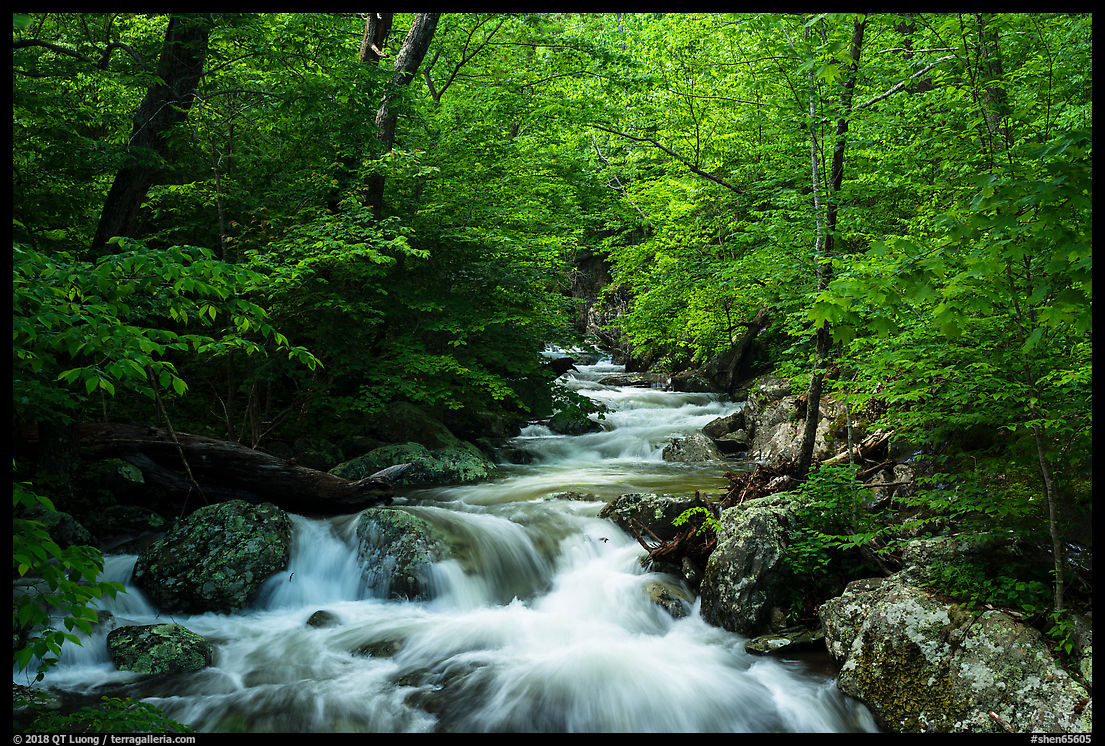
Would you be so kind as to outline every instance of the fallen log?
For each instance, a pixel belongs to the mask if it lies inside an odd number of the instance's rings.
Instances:
[[[893,431],[887,431],[879,430],[869,436],[853,448],[852,452],[853,460],[857,462],[869,459],[873,452],[882,445],[888,441],[893,434]],[[830,464],[848,460],[849,456],[849,452],[846,447],[843,452],[823,461],[822,464]]]
[[[80,439],[81,455],[93,458],[119,457],[139,468],[146,480],[167,492],[170,497],[188,502],[194,508],[206,503],[237,499],[253,502],[270,502],[292,512],[310,515],[337,515],[357,512],[367,507],[390,502],[395,483],[409,464],[392,466],[360,480],[350,481],[326,472],[311,469],[235,442],[146,426],[115,423],[82,424]]]

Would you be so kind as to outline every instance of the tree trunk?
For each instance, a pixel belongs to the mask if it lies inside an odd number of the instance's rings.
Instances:
[[[377,135],[381,154],[390,151],[394,145],[398,114],[391,104],[398,88],[409,84],[417,72],[433,38],[441,13],[419,13],[414,20],[394,63],[394,73],[392,77],[393,90],[385,95],[376,115]],[[377,220],[382,216],[385,176],[381,173],[374,173],[368,179],[368,202],[372,207]]]
[[[824,290],[831,278],[832,268],[831,260],[834,255],[838,208],[836,196],[842,187],[844,162],[852,101],[863,43],[866,22],[865,18],[854,21],[851,41],[849,75],[843,85],[840,96],[842,113],[837,122],[834,149],[829,176],[824,241],[821,255],[817,257],[818,290]],[[816,332],[816,360],[807,391],[806,408],[806,417],[798,460],[799,475],[807,473],[811,463],[818,421],[825,363],[828,359],[832,343],[831,333],[827,325],[822,325]],[[816,195],[816,151],[812,155]],[[811,148],[816,148],[811,120]]]
[[[356,512],[370,506],[390,502],[392,484],[404,469],[392,467],[360,480],[350,481],[325,472],[313,470],[233,442],[139,425],[103,423],[82,426],[80,440],[82,453],[91,458],[121,457],[142,470],[145,479],[164,490],[172,497],[199,508],[203,503],[239,499],[254,502],[271,502],[287,510],[310,515],[336,515]],[[181,453],[187,461],[193,481],[184,474]]]
[[[734,385],[739,378],[738,374],[755,339],[761,331],[769,326],[768,307],[760,309],[752,321],[746,324],[747,328],[740,341],[718,356],[708,362],[701,370],[701,375],[709,380],[718,390],[732,394]]]
[[[119,236],[133,237],[136,233],[139,209],[149,189],[165,170],[164,161],[169,151],[168,136],[172,128],[184,120],[193,101],[205,62],[211,21],[207,15],[173,14],[170,18],[158,64],[157,80],[149,86],[145,97],[133,116],[133,128],[123,163],[115,178],[106,198],[91,248],[94,255],[104,254],[107,240]]]

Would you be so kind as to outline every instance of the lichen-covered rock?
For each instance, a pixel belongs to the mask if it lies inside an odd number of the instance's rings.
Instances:
[[[754,634],[764,628],[769,620],[771,608],[779,603],[787,592],[791,574],[783,561],[789,544],[787,536],[797,525],[794,509],[788,498],[780,495],[769,495],[724,510],[721,514],[716,547],[709,557],[700,589],[702,616],[707,622],[741,634]]]
[[[283,510],[269,503],[251,504],[238,500],[203,506],[176,524],[165,536],[152,543],[136,560],[133,580],[156,607],[167,612],[200,613],[210,611],[229,613],[243,608],[268,577],[288,566],[292,530],[290,519]]]
[[[804,418],[798,410],[800,397],[792,391],[788,380],[769,374],[755,379],[750,385],[744,412],[749,437],[748,448],[748,457],[759,460],[771,461],[795,458],[799,453],[803,434]],[[833,456],[836,449],[826,437],[830,430],[833,419],[843,415],[843,409],[837,404],[823,397],[820,403],[813,453],[814,458],[823,459]]]
[[[380,447],[364,455],[338,465],[331,470],[332,474],[353,481],[369,476],[389,466],[407,463],[412,464],[400,480],[401,484],[420,485],[469,483],[491,478],[496,472],[496,467],[475,445],[458,440],[456,444],[432,451],[422,444],[411,442]]]
[[[110,632],[107,638],[107,644],[115,666],[119,670],[145,674],[164,674],[199,671],[213,662],[214,648],[205,638],[178,624],[155,625],[118,627]]]
[[[1002,731],[1007,727],[1017,732],[1083,732],[1087,727],[1084,710],[1090,694],[1056,664],[1039,632],[999,611],[987,611],[977,617],[953,604],[946,604],[897,575],[876,581],[857,581],[849,585],[841,596],[823,604],[820,611],[829,652],[842,661],[838,682],[841,691],[864,702],[889,730],[900,732],[953,732]]]
[[[724,456],[711,439],[701,432],[696,432],[681,438],[675,438],[662,450],[662,458],[666,461],[675,462],[698,463],[724,460]]]
[[[435,593],[432,568],[435,563],[452,556],[447,536],[427,520],[400,509],[384,508],[370,508],[362,512],[357,520],[358,554],[368,586],[379,595],[392,598],[419,599],[431,598]]]
[[[706,506],[705,500],[694,495],[682,496],[652,493],[627,493],[619,496],[605,505],[599,512],[598,517],[609,519],[628,532],[647,533],[665,541],[673,538],[680,529],[672,523],[682,513],[694,506]],[[648,532],[642,532],[642,525]]]

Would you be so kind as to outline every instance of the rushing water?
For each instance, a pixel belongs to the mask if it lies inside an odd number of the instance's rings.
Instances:
[[[648,599],[647,586],[658,580],[685,591],[677,578],[643,570],[639,543],[597,513],[606,500],[627,492],[720,492],[726,465],[667,464],[660,453],[671,437],[691,432],[738,406],[710,395],[603,386],[597,380],[622,369],[605,362],[569,373],[567,384],[610,407],[600,433],[562,437],[537,424],[526,428],[514,444],[534,455],[529,465],[503,465],[500,478],[476,485],[407,491],[395,503],[446,530],[462,552],[435,567],[433,600],[397,601],[375,596],[357,562],[353,516],[319,520],[293,515],[294,540],[289,568],[268,580],[250,608],[238,614],[159,615],[135,588],[104,604],[115,619],[80,647],[68,645],[46,684],[89,695],[112,694],[142,698],[201,731],[378,732],[533,731],[816,732],[874,730],[874,724],[865,707],[839,694],[831,675],[803,661],[752,656],[743,650],[744,638],[702,622],[697,607],[677,621]],[[216,644],[215,665],[197,673],[160,677],[115,671],[105,646],[108,626],[179,622]],[[106,578],[128,582],[136,556],[111,555],[105,561]],[[319,609],[332,613],[339,623],[328,627],[309,627],[306,620]],[[593,500],[555,499],[565,490],[595,495]]]

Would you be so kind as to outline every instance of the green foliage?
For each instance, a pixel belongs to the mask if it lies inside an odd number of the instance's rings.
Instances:
[[[174,361],[190,355],[209,360],[232,352],[263,353],[267,342],[299,362],[313,367],[318,362],[307,350],[293,345],[269,324],[264,309],[241,296],[251,292],[258,278],[257,273],[213,259],[209,250],[181,246],[155,251],[135,242],[127,242],[127,250],[90,262],[78,260],[67,254],[50,254],[14,244],[13,293],[14,397],[17,414],[27,420],[73,418],[98,390],[112,396],[127,390],[153,398],[158,391],[167,396],[183,396],[188,388]]]
[[[673,526],[679,527],[687,524],[692,521],[696,521],[698,525],[695,531],[695,535],[702,536],[716,535],[720,529],[721,523],[708,508],[701,506],[695,506],[680,513],[672,522]]]
[[[873,551],[885,550],[887,541],[893,534],[893,528],[879,525],[865,505],[872,500],[870,492],[859,483],[846,467],[820,467],[811,471],[799,487],[786,493],[795,503],[799,527],[793,538],[784,562],[799,577],[819,578],[839,569],[843,560],[855,569],[864,562],[855,558],[853,550],[863,547]]]
[[[938,561],[930,568],[932,576],[930,586],[975,610],[986,604],[1001,608],[1010,609],[1030,615],[1035,615],[1046,610],[1049,600],[1050,589],[1047,580],[1028,580],[1002,573],[994,568],[964,560],[953,563]]]
[[[14,655],[17,671],[22,672],[35,663],[36,680],[41,680],[47,671],[56,664],[64,643],[83,644],[75,630],[89,636],[92,624],[99,621],[94,601],[105,596],[113,597],[125,589],[119,582],[99,580],[104,564],[99,550],[90,546],[70,546],[62,548],[51,538],[42,521],[34,519],[36,512],[53,511],[54,507],[49,499],[35,493],[29,483],[13,482],[13,577],[32,581],[26,592],[18,595],[13,606],[13,628],[19,639]]]
[[[37,713],[24,729],[36,733],[58,734],[62,733],[77,734],[128,733],[194,733],[193,729],[187,725],[173,720],[154,705],[128,698],[105,697],[97,705],[89,705],[67,714],[46,711]],[[17,699],[16,703],[34,707],[34,699],[25,696]]]

